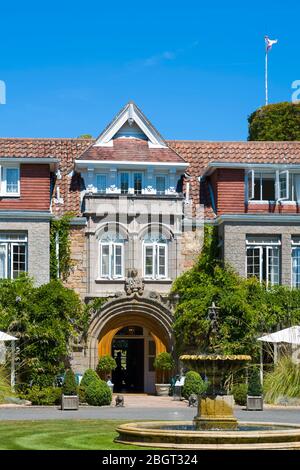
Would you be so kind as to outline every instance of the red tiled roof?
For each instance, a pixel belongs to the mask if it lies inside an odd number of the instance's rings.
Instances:
[[[45,139],[5,138],[0,138],[0,157],[20,157],[35,158],[52,157],[60,160],[60,169],[62,177],[61,180],[57,180],[56,184],[60,189],[60,195],[65,203],[56,205],[53,201],[52,208],[53,212],[58,215],[71,211],[80,216],[80,175],[76,174],[72,174],[74,167],[74,160],[79,157],[82,153],[91,143],[92,139],[65,139],[53,138]]]
[[[116,161],[135,158],[139,161],[145,161],[188,162],[190,165],[187,171],[191,176],[191,195],[195,201],[199,201],[199,185],[198,178],[203,172],[209,161],[252,163],[300,163],[300,142],[218,142],[196,141],[180,141],[172,140],[167,142],[169,149],[149,149],[146,141],[125,139],[116,139],[113,148],[107,147],[90,147],[94,143],[94,139],[62,139],[56,138],[36,139],[0,138],[0,157],[30,157],[35,158],[50,157],[59,158],[62,179],[57,181],[64,204],[53,204],[53,211],[58,214],[71,211],[80,216],[80,190],[81,180],[80,175],[73,172],[75,159],[87,159],[89,155],[94,155],[101,150],[101,159],[111,159],[111,152],[115,152]],[[200,201],[210,201],[206,186],[202,184],[200,196]],[[206,215],[210,217],[214,214],[207,202]]]
[[[199,185],[198,176],[202,175],[208,163],[213,161],[243,163],[300,163],[300,141],[282,142],[274,141],[270,142],[264,141],[228,142],[192,141],[181,141],[174,140],[167,141],[169,146],[178,152],[182,158],[190,164],[187,171],[191,176],[191,196],[195,202],[199,202]],[[205,204],[205,216],[211,218],[215,216],[211,207],[209,193],[206,184],[202,184],[200,192],[200,202]]]
[[[112,147],[91,146],[77,159],[81,160],[112,161],[155,162],[180,163],[185,163],[183,159],[173,150],[169,148],[150,148],[147,141],[139,139],[122,138],[114,139]]]

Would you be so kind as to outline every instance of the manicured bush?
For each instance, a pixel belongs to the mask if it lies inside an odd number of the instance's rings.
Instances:
[[[248,387],[246,383],[242,383],[238,384],[235,384],[233,387],[231,392],[234,397],[235,403],[242,406],[246,405],[247,401],[247,395]]]
[[[62,388],[62,393],[65,395],[77,395],[77,386],[74,372],[70,369],[66,372],[66,373],[64,381]]]
[[[33,405],[45,405],[43,406],[58,405],[60,402],[61,396],[61,392],[62,392],[61,388],[55,387],[47,387],[41,388],[35,385],[31,387],[27,387],[27,390],[22,392],[18,393],[19,398],[31,401]]]
[[[99,380],[94,380],[90,382],[90,384],[86,387],[85,392],[85,397],[86,401],[89,405],[98,406],[110,405],[112,398],[112,394],[110,389],[108,385],[103,380],[97,379]]]
[[[99,376],[95,370],[91,369],[87,369],[84,373],[84,374],[80,383],[80,387],[82,388],[86,388],[89,384],[95,380],[100,380]]]
[[[106,374],[110,374],[111,372],[112,371],[116,369],[117,365],[115,360],[112,356],[108,355],[107,355],[99,357],[99,361],[96,370],[102,378],[106,378]]]
[[[200,374],[194,371],[190,371],[186,373],[184,385],[182,389],[182,396],[186,399],[188,399],[191,394],[201,395],[203,393],[207,390],[208,383],[207,383],[201,378]]]
[[[253,367],[250,371],[248,382],[248,390],[247,394],[250,396],[258,396],[262,395],[262,388],[260,378],[260,372],[258,367]]]
[[[264,387],[265,401],[269,403],[276,403],[277,400],[283,397],[287,399],[292,398],[300,398],[300,368],[299,364],[294,363],[290,357],[282,357],[276,364],[273,372],[267,373],[264,378]]]
[[[171,354],[167,352],[163,352],[156,356],[156,357],[153,364],[155,369],[161,371],[162,373],[162,378],[163,384],[165,381],[165,372],[171,371],[175,367],[175,363],[173,359]]]

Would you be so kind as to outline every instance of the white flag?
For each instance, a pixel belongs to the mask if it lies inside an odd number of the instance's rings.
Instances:
[[[268,35],[267,37],[266,35],[265,38],[266,50],[267,52],[272,49],[272,46],[278,42],[277,38],[276,40],[269,39]]]

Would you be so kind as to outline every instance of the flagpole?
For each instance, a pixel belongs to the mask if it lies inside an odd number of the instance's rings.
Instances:
[[[268,105],[268,49],[266,46],[265,63],[265,105]]]

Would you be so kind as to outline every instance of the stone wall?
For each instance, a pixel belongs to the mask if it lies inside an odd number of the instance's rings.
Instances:
[[[71,253],[72,269],[70,274],[65,284],[69,288],[74,289],[83,299],[86,293],[87,269],[87,255],[86,238],[85,234],[86,226],[72,226],[70,231],[71,247]]]
[[[255,223],[226,223],[220,230],[220,234],[223,239],[223,250],[224,258],[241,276],[245,276],[246,272],[246,235],[256,235],[267,236],[276,235],[281,237],[281,283],[287,285],[291,285],[291,246],[292,236],[300,236],[300,224],[295,224],[291,225],[287,224],[280,224],[264,223],[264,225]]]
[[[181,248],[180,267],[180,271],[183,272],[191,268],[194,264],[198,258],[201,252],[203,244],[204,236],[204,232],[202,228],[199,228],[194,231],[190,230],[183,233],[181,239]]]
[[[28,237],[28,246],[27,250],[28,258],[28,275],[33,278],[36,285],[41,285],[49,282],[50,275],[49,258],[49,249],[50,239],[49,220],[44,220],[36,221],[33,219],[21,219],[12,221],[12,219],[0,219],[0,231],[7,232],[7,231],[26,232]]]

